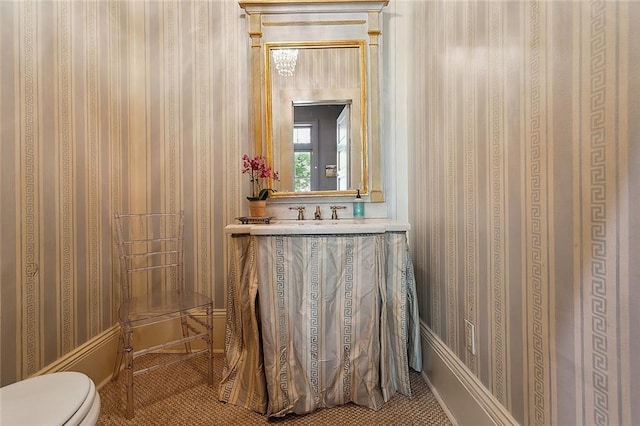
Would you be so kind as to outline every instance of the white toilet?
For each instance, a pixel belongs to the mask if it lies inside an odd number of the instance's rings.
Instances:
[[[34,426],[43,425],[51,426],[96,425],[100,409],[100,397],[93,382],[87,375],[77,372],[58,372],[29,378],[0,388],[0,425],[4,426],[25,425]]]

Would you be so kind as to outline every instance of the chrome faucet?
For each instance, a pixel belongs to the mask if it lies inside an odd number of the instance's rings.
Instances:
[[[317,205],[314,214],[314,220],[320,220],[322,219],[321,214],[321,210],[319,205]]]
[[[289,207],[290,210],[298,210],[298,213],[297,220],[304,220],[304,213],[305,207],[303,206],[296,206],[292,207]]]

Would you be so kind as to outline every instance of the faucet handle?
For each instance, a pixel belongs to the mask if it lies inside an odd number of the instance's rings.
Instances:
[[[338,219],[337,210],[340,209],[346,209],[346,206],[330,206],[330,208],[332,212],[332,220],[334,220]]]
[[[305,206],[292,206],[294,207],[289,207],[290,210],[298,210],[298,215],[297,220],[304,220],[304,214]]]

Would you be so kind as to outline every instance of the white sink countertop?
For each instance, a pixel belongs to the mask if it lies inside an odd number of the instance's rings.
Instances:
[[[385,219],[338,219],[336,220],[276,220],[272,221],[268,224],[234,224],[226,226],[225,232],[229,234],[274,235],[312,235],[335,234],[359,234],[374,233],[397,232],[404,232],[409,230],[410,226],[407,222]]]

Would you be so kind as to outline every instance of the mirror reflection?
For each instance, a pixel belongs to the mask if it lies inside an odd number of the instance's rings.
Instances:
[[[337,103],[315,103],[294,105],[293,150],[294,171],[293,176],[294,192],[322,191],[333,190],[346,190],[351,187],[350,152],[350,108],[351,100]]]
[[[281,44],[271,43],[266,46],[268,69],[266,75],[267,127],[266,144],[267,158],[280,173],[279,191],[275,196],[339,193],[351,194],[358,188],[364,191],[366,183],[366,126],[364,44],[360,41],[295,44]]]

